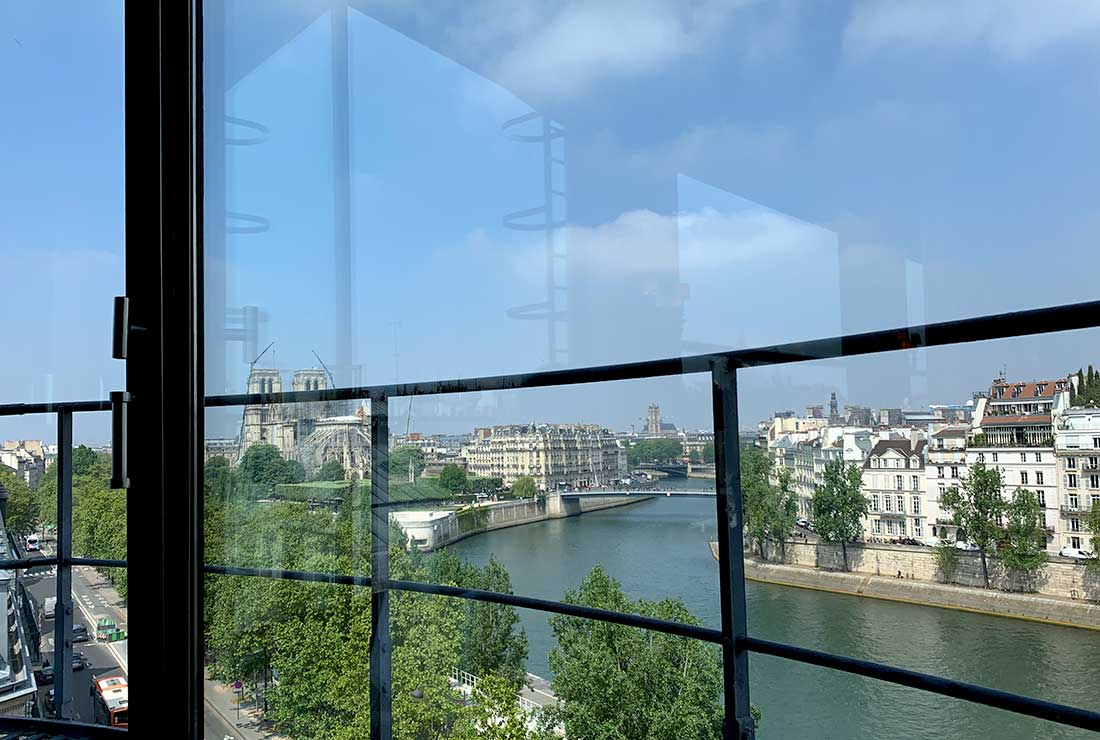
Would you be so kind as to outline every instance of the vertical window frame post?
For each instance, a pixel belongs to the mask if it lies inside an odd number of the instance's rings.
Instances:
[[[389,579],[389,494],[388,487],[389,447],[388,398],[381,394],[372,394],[370,419],[371,437],[371,621],[370,680],[370,716],[372,740],[392,740],[392,645],[389,621],[390,606]]]
[[[72,411],[63,408],[57,412],[57,506],[56,553],[57,559],[55,583],[56,589],[54,624],[54,686],[58,720],[75,720],[74,714],[72,657],[73,611],[71,566],[72,552],[72,486],[73,482]]]
[[[749,696],[748,652],[743,645],[747,635],[747,616],[744,571],[743,506],[740,475],[740,446],[738,423],[736,366],[724,357],[712,361],[712,393],[716,483],[717,531],[722,629],[724,640],[722,645],[725,719],[724,737],[728,740],[754,740],[755,732]]]

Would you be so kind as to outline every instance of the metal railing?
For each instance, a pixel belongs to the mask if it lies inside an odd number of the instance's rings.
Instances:
[[[748,654],[759,653],[876,679],[1084,729],[1100,729],[1100,712],[1049,702],[878,663],[759,639],[747,634],[738,437],[737,376],[739,369],[1039,334],[1100,326],[1100,301],[1077,304],[730,352],[594,367],[437,381],[299,391],[211,396],[204,399],[207,408],[262,404],[369,399],[371,408],[371,576],[360,576],[208,564],[204,573],[344,584],[372,589],[372,628],[370,665],[371,737],[375,740],[392,738],[391,675],[392,648],[389,626],[389,594],[395,590],[461,598],[620,624],[715,643],[722,648],[726,738],[754,737],[749,701]],[[505,593],[391,579],[389,569],[388,401],[399,397],[534,388],[709,373],[712,381],[720,583],[721,630]],[[111,410],[108,401],[67,404],[20,404],[0,407],[0,415],[58,413],[59,473],[64,470],[61,457],[70,462],[72,412]],[[28,567],[57,563],[59,575],[75,564],[125,566],[125,561],[96,561],[71,556],[71,532],[67,526],[62,535],[68,541],[55,558],[10,561],[0,567]],[[71,523],[71,468],[59,478],[58,521]],[[71,595],[58,577],[58,606],[68,618],[58,621],[57,636],[71,636]],[[68,671],[71,642],[61,639],[56,650],[60,689],[71,685]]]
[[[73,461],[72,431],[74,413],[112,411],[112,401],[86,401],[82,402],[20,404],[0,405],[0,416],[53,413],[57,417],[57,454],[55,462],[57,477],[56,541],[55,554],[47,557],[0,560],[0,569],[24,570],[37,567],[56,566],[53,668],[56,720],[73,720],[73,625],[72,566],[112,567],[127,568],[127,560],[74,557],[72,553]]]
[[[371,588],[373,613],[370,688],[372,740],[389,740],[393,734],[390,690],[391,650],[388,622],[389,592],[396,590],[456,597],[603,621],[708,641],[722,647],[726,738],[750,738],[755,736],[749,701],[748,654],[754,652],[851,673],[1085,729],[1100,729],[1100,712],[1040,700],[874,662],[753,638],[747,628],[740,486],[737,391],[737,374],[740,369],[1048,333],[1053,326],[1062,331],[1100,326],[1100,301],[1071,305],[728,352],[595,367],[447,380],[274,393],[249,393],[206,397],[206,407],[369,399],[371,404],[372,460],[371,466],[372,556],[371,578],[206,565],[207,573],[346,583]],[[388,400],[401,397],[536,388],[664,377],[699,373],[711,374],[716,476],[721,614],[721,630],[504,593],[390,579],[388,553]]]

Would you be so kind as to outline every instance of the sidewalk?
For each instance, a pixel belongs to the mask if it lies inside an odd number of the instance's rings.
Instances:
[[[288,740],[283,736],[279,735],[270,729],[269,723],[262,718],[260,710],[256,705],[254,699],[246,693],[238,715],[237,694],[232,687],[211,679],[207,675],[204,679],[204,699],[207,707],[217,715],[228,726],[234,729],[242,740]]]

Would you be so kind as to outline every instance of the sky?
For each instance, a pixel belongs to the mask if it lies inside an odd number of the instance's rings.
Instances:
[[[1100,5],[1085,0],[1015,3],[975,0],[914,4],[854,1],[828,4],[742,0],[583,2],[363,0],[346,9],[346,89],[334,73],[333,2],[230,0],[207,5],[206,73],[207,392],[242,392],[252,358],[274,341],[258,365],[290,372],[326,361],[340,385],[483,375],[677,356],[1096,299],[1100,106]],[[0,119],[0,262],[6,279],[0,297],[8,329],[0,366],[0,402],[101,398],[122,384],[123,368],[109,357],[111,295],[122,294],[124,228],[122,2],[0,7],[0,78],[11,102]],[[1054,377],[1098,359],[1096,331],[742,372],[740,401],[742,425],[837,394],[841,403],[909,407],[965,401],[1003,369],[1010,378]],[[707,381],[699,377],[427,400],[394,401],[394,423],[432,433],[514,421],[589,421],[626,430],[658,402],[669,420],[692,429],[711,425]],[[53,438],[51,418],[0,420],[0,436]],[[105,440],[108,421],[102,416],[76,422],[76,440]],[[209,436],[233,436],[239,414],[209,414]],[[240,333],[236,318],[244,308],[257,320]],[[555,136],[543,146],[544,120]]]

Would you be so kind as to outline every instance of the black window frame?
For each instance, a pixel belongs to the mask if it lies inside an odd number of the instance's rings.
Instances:
[[[142,555],[125,561],[97,561],[71,557],[71,546],[49,562],[66,571],[76,564],[128,567],[136,588],[128,602],[136,647],[129,668],[139,706],[132,719],[137,731],[201,738],[203,706],[202,581],[206,575],[235,575],[347,584],[371,589],[374,623],[370,664],[371,740],[387,740],[391,737],[388,612],[391,591],[408,591],[489,602],[621,624],[710,642],[722,646],[726,738],[746,738],[754,735],[749,707],[748,654],[768,655],[876,679],[1084,729],[1100,728],[1100,713],[873,662],[761,639],[749,634],[746,622],[739,461],[737,380],[740,369],[1021,337],[1100,326],[1100,300],[750,349],[594,367],[484,377],[277,393],[203,396],[202,150],[202,21],[200,0],[126,0],[126,290],[131,304],[125,405],[106,401],[0,406],[0,414],[53,413],[59,424],[59,461],[70,460],[72,413],[128,409],[130,426],[141,431],[114,449],[129,451],[128,552]],[[515,595],[388,578],[388,400],[410,396],[538,388],[702,373],[711,374],[717,478],[718,541],[722,627],[718,630]],[[208,408],[327,400],[369,400],[372,411],[372,568],[371,577],[245,568],[203,563],[201,470],[204,411]],[[59,478],[59,514],[71,515],[71,499],[70,470]],[[0,561],[0,567],[23,569],[47,560]],[[106,736],[106,731],[90,728],[85,736]]]

